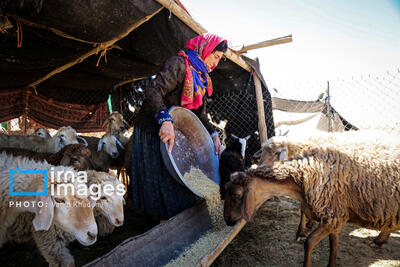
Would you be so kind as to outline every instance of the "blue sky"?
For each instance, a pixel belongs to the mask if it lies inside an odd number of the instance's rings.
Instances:
[[[216,0],[210,1],[182,0],[182,3],[186,6],[193,17],[210,32],[219,34],[227,38],[231,45],[238,47],[244,44],[249,44],[290,34],[293,34],[293,43],[260,49],[249,53],[249,57],[259,57],[264,75],[267,80],[274,82],[289,76],[296,80],[315,78],[320,79],[330,79],[347,75],[363,74],[396,69],[400,66],[400,1],[380,0],[319,0],[254,0],[240,1]]]
[[[250,51],[247,56],[259,58],[262,72],[269,88],[277,88],[281,97],[300,99],[315,100],[318,94],[325,90],[327,81],[330,81],[332,100],[337,110],[348,119],[357,122],[364,120],[366,124],[385,124],[381,127],[390,127],[396,123],[400,126],[400,46],[400,0],[248,0],[244,1],[230,0],[181,0],[193,17],[197,21],[210,32],[218,34],[226,38],[232,47],[240,48],[241,46],[292,34],[294,42]],[[386,78],[383,80],[376,79],[377,76]]]

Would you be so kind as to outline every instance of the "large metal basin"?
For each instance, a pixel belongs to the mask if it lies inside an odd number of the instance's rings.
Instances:
[[[169,112],[174,121],[175,138],[175,142],[171,153],[168,153],[168,142],[166,143],[160,142],[162,156],[166,167],[170,173],[178,182],[187,187],[195,194],[203,199],[205,197],[189,185],[184,178],[185,173],[189,172],[192,167],[198,168],[211,179],[216,183],[219,184],[220,180],[219,171],[219,159],[215,152],[214,144],[209,133],[195,114],[189,110],[181,107],[172,107]]]

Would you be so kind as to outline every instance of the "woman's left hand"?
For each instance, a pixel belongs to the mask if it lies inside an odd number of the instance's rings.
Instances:
[[[215,154],[219,156],[220,158],[222,151],[222,149],[220,140],[218,136],[217,136],[213,138],[213,142],[215,147]]]

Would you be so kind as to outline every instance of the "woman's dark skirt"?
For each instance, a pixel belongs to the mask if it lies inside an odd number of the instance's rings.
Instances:
[[[195,204],[195,195],[188,189],[180,184],[170,175],[163,162],[160,150],[160,139],[158,134],[142,130],[135,126],[133,142],[131,164],[132,167],[130,183],[133,201],[133,207],[141,210],[148,215],[155,216],[163,220],[170,218],[191,207]]]

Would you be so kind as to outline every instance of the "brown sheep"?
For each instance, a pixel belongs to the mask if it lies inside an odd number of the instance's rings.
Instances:
[[[329,266],[335,266],[340,231],[343,225],[347,223],[388,233],[400,229],[400,165],[396,158],[392,160],[381,160],[374,153],[367,157],[359,157],[330,148],[322,148],[316,146],[303,155],[280,164],[276,164],[274,168],[262,167],[242,173],[237,173],[232,177],[233,181],[227,184],[227,193],[224,205],[224,217],[227,224],[231,225],[243,217],[248,221],[254,216],[257,205],[274,196],[285,196],[299,200],[302,204],[307,217],[320,221],[319,225],[307,238],[305,244],[305,255],[304,266],[310,266],[313,248],[328,235],[330,239],[330,249]]]
[[[125,120],[122,115],[118,112],[114,112],[104,121],[103,126],[104,131],[105,129],[106,134],[111,134],[115,136],[117,138],[119,138],[119,134],[123,132],[129,125]]]
[[[93,168],[91,160],[91,150],[84,145],[80,144],[72,144],[64,147],[58,152],[54,153],[36,152],[24,149],[16,148],[0,148],[0,153],[4,152],[9,155],[25,157],[37,161],[41,161],[46,160],[49,164],[57,166],[61,165],[74,167],[77,171],[81,171]]]
[[[262,149],[257,153],[261,153],[259,167],[271,167],[278,162],[283,162],[301,155],[310,150],[312,146],[317,145],[321,147],[330,147],[335,149],[344,153],[349,153],[360,158],[365,157],[370,157],[372,154],[377,155],[380,160],[388,159],[393,160],[399,156],[397,152],[400,148],[400,140],[397,135],[390,134],[380,131],[363,130],[361,131],[355,131],[339,133],[321,133],[303,137],[291,137],[283,136],[273,137],[263,144]],[[312,228],[314,220],[310,220],[306,225],[306,217],[303,211],[305,207],[301,207],[301,220],[296,235],[297,240],[306,238],[307,228]],[[387,243],[390,233],[382,232],[374,241],[375,244],[380,245]],[[357,147],[356,151],[353,147]]]

